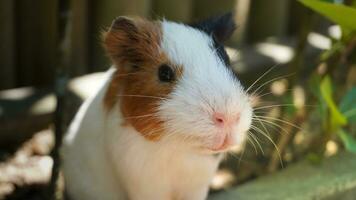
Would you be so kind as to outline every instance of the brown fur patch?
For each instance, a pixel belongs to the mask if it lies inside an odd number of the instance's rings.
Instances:
[[[150,140],[158,140],[164,132],[162,122],[157,115],[157,107],[162,100],[167,97],[174,87],[175,83],[163,83],[159,81],[158,74],[158,69],[161,64],[166,63],[173,67],[169,62],[166,55],[160,50],[161,36],[161,31],[159,23],[151,22],[142,19],[134,20],[125,18],[115,20],[110,30],[104,35],[104,45],[113,63],[117,66],[117,70],[113,76],[104,99],[104,105],[107,110],[111,110],[120,98],[120,108],[127,124],[131,125],[146,138]],[[181,73],[181,67],[174,67],[177,72],[178,77]]]
[[[140,18],[136,19],[132,19],[124,17],[120,17],[115,19],[109,31],[104,34],[104,46],[109,56],[112,60],[116,66],[124,66],[128,65],[135,66],[139,66],[143,65],[148,62],[159,63],[162,57],[160,50],[161,35],[162,35],[160,24],[157,22],[153,22],[145,20]]]

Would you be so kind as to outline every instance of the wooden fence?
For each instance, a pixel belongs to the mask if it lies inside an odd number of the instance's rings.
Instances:
[[[299,6],[292,0],[171,0],[50,0],[0,0],[0,89],[4,89],[25,86],[47,86],[53,83],[55,72],[55,68],[58,51],[58,25],[60,16],[58,12],[59,1],[67,1],[69,9],[68,13],[70,21],[66,31],[67,35],[63,48],[67,48],[69,53],[68,57],[70,77],[106,69],[109,65],[108,60],[104,55],[100,42],[100,31],[106,28],[117,15],[138,15],[150,18],[157,18],[164,17],[168,19],[189,22],[233,10],[237,13],[236,19],[240,27],[231,41],[232,44],[244,44],[263,39],[268,36],[284,36],[292,34],[290,30],[296,30],[297,19],[295,10]]]

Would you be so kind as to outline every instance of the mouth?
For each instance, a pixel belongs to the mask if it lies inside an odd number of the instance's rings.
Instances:
[[[233,142],[232,143],[233,138],[232,138],[231,134],[222,134],[218,136],[215,139],[214,144],[208,149],[214,152],[220,152],[225,151],[231,146]]]

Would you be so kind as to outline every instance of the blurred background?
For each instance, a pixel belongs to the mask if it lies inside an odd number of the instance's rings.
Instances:
[[[307,199],[356,199],[356,135],[356,0],[220,0],[129,0],[0,0],[0,199],[44,199],[61,198],[62,182],[57,180],[59,166],[58,149],[62,135],[79,106],[92,92],[101,78],[101,72],[107,70],[110,65],[101,45],[101,33],[107,29],[115,17],[123,15],[139,16],[151,19],[165,19],[188,23],[233,11],[238,28],[226,45],[226,49],[239,78],[251,94],[255,109],[255,121],[244,149],[236,149],[225,159],[212,183],[211,198],[216,199],[270,199],[296,199],[302,195]],[[289,181],[297,178],[296,183]]]

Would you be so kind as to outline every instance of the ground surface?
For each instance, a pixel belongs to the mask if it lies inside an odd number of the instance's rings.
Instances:
[[[54,140],[53,133],[50,129],[35,134],[33,138],[23,144],[16,152],[12,153],[0,151],[1,160],[0,165],[0,199],[13,200],[21,199],[32,200],[43,199],[42,197],[46,189],[46,186],[50,178],[51,172],[51,168],[53,163],[52,158],[48,155],[53,145]]]
[[[233,200],[237,199],[246,200],[310,200],[318,199],[323,200],[356,200],[356,162],[355,155],[348,153],[342,152],[327,159],[319,165],[313,165],[307,161],[303,161],[288,167],[279,172],[261,177],[255,180],[251,180],[244,184],[237,186],[237,189],[230,189],[226,192],[218,192],[211,195],[210,200]],[[16,152],[12,153],[0,151],[0,200],[42,200],[47,189],[47,184],[50,178],[52,165],[53,161],[49,154],[54,142],[53,133],[50,128],[37,133],[29,140],[20,146]],[[223,169],[218,172],[213,181],[213,189],[219,190],[228,186],[236,185],[232,182],[243,179]],[[239,165],[240,172],[238,174],[248,173],[243,170],[253,167],[252,162],[246,162],[242,161]]]
[[[325,160],[319,165],[313,165],[307,161],[301,162],[287,168],[279,172],[262,177],[256,180],[240,186],[236,189],[221,193],[214,196],[209,200],[234,200],[238,199],[243,200],[356,200],[356,155],[349,153],[343,152]]]

